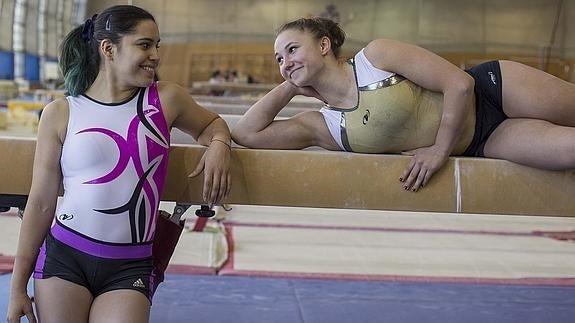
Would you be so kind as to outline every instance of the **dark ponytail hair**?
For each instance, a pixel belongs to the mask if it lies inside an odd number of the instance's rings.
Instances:
[[[331,42],[331,48],[336,58],[339,58],[341,47],[345,40],[345,32],[341,29],[337,23],[329,19],[318,17],[314,17],[310,18],[301,18],[291,22],[287,23],[280,27],[276,35],[276,36],[286,30],[296,29],[304,32],[306,31],[311,33],[318,40],[325,36],[329,38]]]
[[[64,77],[64,84],[68,95],[76,96],[85,92],[92,84],[98,75],[100,64],[99,45],[102,40],[108,39],[114,44],[119,44],[123,36],[134,32],[138,23],[144,20],[151,20],[155,22],[154,18],[150,13],[143,9],[135,6],[125,5],[119,5],[108,8],[100,14],[88,19],[84,24],[73,29],[65,38],[60,47],[60,56],[59,63],[61,71]]]

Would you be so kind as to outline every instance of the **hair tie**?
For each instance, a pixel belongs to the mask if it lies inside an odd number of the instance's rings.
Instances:
[[[88,18],[85,22],[83,26],[82,33],[82,38],[83,40],[88,42],[89,41],[93,38],[94,30],[94,22],[98,14],[94,14],[91,18]]]

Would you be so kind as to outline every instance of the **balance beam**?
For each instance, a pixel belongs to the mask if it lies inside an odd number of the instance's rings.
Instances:
[[[216,103],[217,104],[205,102],[202,106],[204,108],[220,115],[236,115],[241,116],[245,114],[249,110],[251,106],[247,105],[230,104]],[[299,113],[309,111],[313,111],[313,109],[302,107],[288,107],[281,110],[277,115],[279,117],[290,117],[294,116]]]
[[[251,106],[255,104],[259,98],[258,96],[224,96],[202,95],[193,95],[193,97],[199,105],[203,106],[206,104],[233,104],[243,106]],[[305,108],[318,110],[325,104],[318,99],[309,97],[301,96],[296,96],[289,101],[286,106],[288,108],[294,107],[299,108]]]
[[[264,150],[233,148],[231,157],[232,185],[231,196],[224,202],[232,204],[359,209],[469,213],[537,215],[544,216],[575,216],[575,170],[563,171],[549,171],[536,169],[501,160],[451,157],[448,162],[432,179],[425,188],[416,193],[404,191],[398,178],[409,161],[409,157],[396,155],[374,155],[324,151],[325,150],[307,151]],[[35,140],[19,138],[0,138],[0,196],[27,196],[30,187]],[[169,167],[163,200],[184,203],[201,204],[202,178],[187,179],[206,148],[199,146],[172,145],[170,153]]]
[[[243,83],[228,82],[216,83],[211,83],[208,81],[196,81],[198,82],[193,82],[192,86],[191,93],[195,93],[199,91],[203,91],[207,92],[212,91],[228,91],[232,93],[256,93],[269,92],[279,84],[249,83],[251,84]]]

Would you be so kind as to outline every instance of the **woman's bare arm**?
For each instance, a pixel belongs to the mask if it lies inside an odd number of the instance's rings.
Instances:
[[[434,145],[406,152],[406,154],[413,155],[412,161],[400,177],[405,183],[404,188],[416,191],[428,181],[432,174],[443,165],[454,148],[464,128],[466,116],[469,112],[470,101],[473,96],[474,79],[464,71],[437,55],[420,47],[392,40],[380,39],[371,42],[365,49],[365,55],[372,64],[378,68],[400,74],[415,83],[427,89],[443,93],[443,111],[442,116]]]
[[[183,88],[176,84],[167,82],[159,82],[159,88],[162,105],[166,107],[165,111],[169,124],[191,135],[199,143],[208,147],[201,160],[189,177],[198,176],[203,170],[204,178],[203,197],[205,201],[211,205],[217,204],[230,193],[231,186],[230,161],[231,137],[227,124],[220,116],[198,105],[188,93]]]
[[[33,170],[32,183],[19,234],[18,244],[11,283],[11,303],[9,312],[16,312],[23,311],[22,304],[16,304],[25,298],[27,285],[29,279],[32,273],[40,247],[48,231],[53,220],[59,191],[62,181],[62,174],[60,166],[60,160],[68,116],[68,108],[66,99],[61,99],[49,104],[44,108],[39,125]],[[19,315],[15,313],[8,313],[14,316]]]
[[[327,149],[335,150],[339,149],[332,138],[320,113],[316,111],[306,111],[285,120],[273,120],[278,114],[290,101],[296,95],[319,97],[312,88],[299,88],[286,81],[282,83],[274,88],[248,110],[232,130],[232,138],[239,144],[247,147],[256,148],[287,149],[300,149],[312,146],[320,146]]]

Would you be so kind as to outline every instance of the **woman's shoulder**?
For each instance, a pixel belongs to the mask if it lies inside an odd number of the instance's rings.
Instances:
[[[178,97],[176,96],[183,95],[187,95],[187,92],[185,88],[174,82],[166,81],[158,81],[157,84],[158,92],[162,97],[171,98]]]
[[[358,86],[362,86],[383,80],[395,74],[394,72],[387,70],[382,68],[382,63],[381,59],[377,54],[373,54],[369,55],[366,52],[368,48],[367,46],[355,55],[354,59],[355,71],[357,79]]]
[[[392,39],[380,38],[371,41],[365,46],[364,51],[366,57],[374,66],[385,69],[391,66],[397,67],[397,65],[403,62],[405,57],[413,56],[413,54],[421,54],[421,47],[410,43]]]
[[[380,38],[379,39],[375,39],[371,41],[362,49],[363,53],[368,60],[373,64],[377,66],[380,60],[384,57],[388,56],[390,51],[399,46],[401,42],[392,39]]]
[[[40,119],[40,123],[43,124],[43,128],[51,129],[56,132],[63,142],[67,127],[69,116],[69,104],[67,98],[59,98],[49,103],[42,109]]]
[[[198,106],[196,102],[189,93],[189,91],[177,83],[168,81],[158,81],[157,86],[159,98],[165,115],[169,125],[171,125],[179,116],[180,115]]]
[[[378,38],[370,41],[365,47],[365,49],[369,54],[374,53],[388,51],[386,50],[392,49],[406,43],[394,39],[382,38]]]
[[[67,99],[68,98],[59,98],[53,101],[52,101],[45,106],[42,110],[42,114],[48,113],[55,114],[63,114],[63,113],[67,115],[69,110],[69,103]]]

